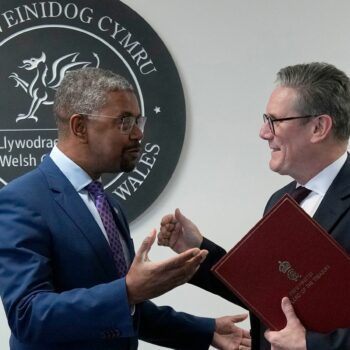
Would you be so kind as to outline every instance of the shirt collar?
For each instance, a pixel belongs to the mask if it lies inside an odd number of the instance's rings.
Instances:
[[[314,192],[324,196],[333,181],[345,163],[347,158],[347,151],[342,156],[325,168],[314,177],[306,183],[304,187],[309,189]]]
[[[50,154],[50,156],[53,161],[68,179],[71,183],[77,192],[78,192],[85,188],[92,180],[91,178],[84,170],[68,157],[55,145]]]

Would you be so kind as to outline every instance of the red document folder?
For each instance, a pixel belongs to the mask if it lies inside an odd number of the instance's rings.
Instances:
[[[297,315],[307,330],[322,332],[328,332],[338,328],[350,328],[350,258],[340,245],[319,225],[290,197],[286,195],[272,208],[270,212],[257,223],[242,240],[225,255],[212,269],[214,273],[234,294],[238,296],[255,315],[268,327],[273,330],[279,330],[285,327],[286,320],[281,308],[281,299],[285,296],[289,297]]]

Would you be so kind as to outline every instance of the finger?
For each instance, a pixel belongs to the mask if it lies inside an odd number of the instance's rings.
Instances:
[[[175,259],[172,258],[162,262],[159,266],[161,274],[166,277],[167,283],[164,287],[164,292],[175,287],[185,283],[192,278],[192,277],[198,269],[202,258],[202,254],[206,254],[208,251],[200,251],[200,253],[188,260],[183,261],[182,264],[177,261],[179,256],[179,255],[175,257]]]
[[[165,225],[170,223],[174,223],[175,219],[173,214],[168,214],[164,216],[161,220],[161,225]]]
[[[163,261],[163,266],[165,270],[169,270],[178,268],[185,265],[187,263],[198,263],[199,264],[201,260],[203,255],[207,254],[206,251],[201,251],[201,250],[197,248],[193,248],[191,249],[184,251],[186,252],[181,253],[176,256]]]
[[[250,341],[251,339],[250,331],[243,329],[242,328],[243,334],[242,333],[243,339],[246,339]]]
[[[181,232],[182,230],[182,224],[178,221],[176,221],[174,230],[176,232]]]
[[[158,237],[161,237],[163,239],[169,239],[169,238],[171,234],[171,232],[169,232],[169,230],[164,226],[162,227],[161,228],[158,234]]]
[[[189,280],[196,272],[199,269],[200,265],[206,257],[209,251],[203,250],[198,254],[184,264],[183,269],[182,267],[183,273],[183,283]]]
[[[285,315],[287,320],[287,324],[294,321],[298,321],[299,323],[299,320],[296,315],[294,311],[294,309],[289,299],[290,298],[285,297],[283,298],[282,299],[281,306],[283,311]]]
[[[157,243],[160,246],[169,246],[169,240],[162,237],[158,234]]]
[[[244,321],[246,318],[247,320],[248,314],[238,314],[240,315],[236,315],[232,316],[232,322],[236,323]]]
[[[169,239],[164,238],[160,236],[159,237],[159,233],[158,235],[157,244],[160,246],[168,246],[166,247],[170,246],[169,241]]]
[[[170,231],[174,230],[175,226],[175,223],[171,222],[169,223],[167,223],[164,227],[169,231]]]
[[[176,220],[178,220],[182,225],[187,223],[190,220],[182,214],[179,208],[176,208],[175,212],[175,216]]]
[[[170,238],[178,229],[175,224],[168,224],[161,226],[161,227],[159,231],[159,235],[163,238]]]
[[[196,264],[200,264],[204,261],[208,254],[208,251],[203,249],[204,250],[200,250],[200,253],[192,258],[193,259],[191,259],[187,262],[190,263],[194,262]],[[198,266],[199,268],[199,265]]]
[[[166,225],[161,227],[160,231],[158,234],[158,245],[168,246],[170,247],[176,242],[176,238],[178,234],[174,229],[174,224],[168,224]]]
[[[203,249],[201,251],[201,259],[200,263],[202,263],[206,258],[209,253],[207,250]]]
[[[239,345],[238,349],[241,350],[249,350],[252,348],[250,346],[240,345]]]
[[[241,345],[250,347],[251,345],[251,339],[246,337],[244,338],[242,338],[241,343]]]
[[[173,223],[169,223],[167,224],[163,226],[162,226],[161,230],[163,233],[168,235],[169,237],[172,234],[175,229],[175,226],[177,226]]]
[[[135,256],[135,261],[137,262],[141,262],[148,259],[148,254],[155,240],[156,236],[156,231],[154,228],[151,232],[143,241]]]

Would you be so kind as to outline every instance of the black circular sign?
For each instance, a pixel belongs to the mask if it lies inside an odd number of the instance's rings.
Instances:
[[[54,94],[66,71],[84,67],[99,67],[111,70],[126,77],[133,85],[137,94],[142,114],[148,117],[142,144],[142,154],[134,170],[130,173],[112,174],[104,175],[103,180],[106,190],[123,203],[130,221],[136,218],[157,198],[168,182],[174,170],[180,155],[184,137],[186,120],[184,96],[181,84],[174,62],[162,41],[150,26],[136,13],[120,1],[114,0],[54,1],[30,2],[26,0],[2,0],[0,6],[0,80],[2,95],[0,102],[0,186],[36,167],[57,141],[57,131],[52,112]]]

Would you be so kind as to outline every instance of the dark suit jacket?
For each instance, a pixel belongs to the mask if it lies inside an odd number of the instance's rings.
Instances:
[[[346,162],[331,185],[322,201],[313,218],[324,228],[343,246],[346,251],[350,254],[350,160],[349,155]],[[223,297],[239,305],[244,306],[229,290],[210,273],[210,268],[226,253],[225,250],[205,238],[201,248],[209,250],[209,254],[197,273],[191,281],[194,284]],[[350,349],[350,328],[348,329],[340,329],[328,334],[324,334],[308,332],[306,337],[308,350],[341,350]],[[253,344],[253,350],[263,350],[267,344],[263,336],[265,328],[259,320],[251,313],[251,329]],[[272,195],[265,208],[264,214],[268,212],[279,199],[286,193],[291,193],[297,184],[293,181]],[[343,306],[348,308],[350,313],[350,304]]]
[[[137,349],[138,338],[164,346],[180,349],[208,349],[214,330],[214,320],[196,317],[182,313],[177,313],[169,307],[158,307],[149,301],[137,305],[135,315],[131,316],[125,284],[125,278],[117,279],[115,265],[108,244],[93,217],[72,185],[50,158],[46,157],[42,164],[35,170],[13,181],[0,191],[0,292],[11,331],[10,347],[14,350],[69,350]],[[128,247],[131,258],[134,258],[134,249],[127,222],[120,206],[114,201],[113,204],[118,212],[117,223]]]

